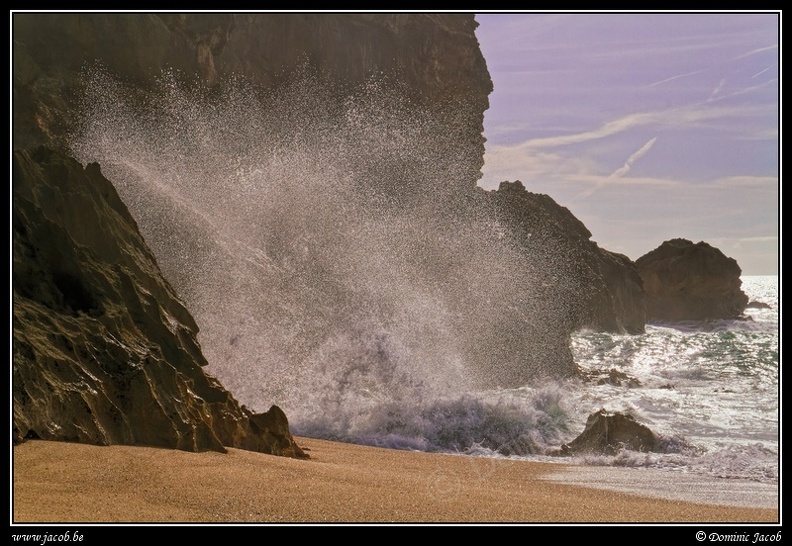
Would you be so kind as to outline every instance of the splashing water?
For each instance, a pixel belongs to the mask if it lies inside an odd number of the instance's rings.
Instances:
[[[430,111],[410,104],[377,79],[341,99],[320,78],[306,72],[278,90],[259,90],[238,78],[215,90],[181,82],[177,74],[164,72],[154,89],[142,94],[126,86],[98,67],[87,71],[82,126],[71,142],[78,160],[99,162],[136,218],[165,275],[183,297],[201,329],[199,338],[213,374],[244,404],[261,411],[276,403],[286,411],[295,433],[400,446],[422,445],[463,450],[484,439],[481,425],[497,416],[521,423],[510,436],[530,436],[533,422],[550,419],[534,407],[522,408],[501,398],[470,398],[472,393],[504,382],[518,387],[537,377],[567,375],[568,337],[551,334],[558,312],[542,302],[541,268],[552,267],[547,256],[531,258],[492,217],[474,206],[479,165],[462,145],[471,125],[461,104],[440,105]],[[513,440],[505,433],[499,444]]]
[[[260,412],[275,403],[285,410],[294,434],[398,448],[537,458],[580,433],[589,414],[602,408],[630,412],[660,435],[662,452],[577,457],[577,464],[647,467],[774,483],[778,480],[778,281],[748,284],[749,296],[771,304],[772,309],[752,311],[753,321],[647,327],[646,334],[634,336],[589,332],[563,336],[565,315],[556,296],[560,291],[574,293],[577,286],[563,275],[564,261],[541,247],[526,248],[480,206],[475,187],[480,166],[460,144],[471,131],[465,108],[451,103],[429,111],[408,103],[380,79],[342,98],[315,76],[305,73],[281,89],[264,91],[237,79],[211,90],[181,82],[175,74],[165,73],[153,89],[141,94],[97,68],[87,71],[82,126],[72,139],[73,154],[83,162],[98,161],[135,217],[164,274],[182,296],[201,328],[199,336],[211,372],[244,404]],[[579,378],[566,379],[572,358],[585,373],[603,374],[614,368],[634,378],[637,387],[588,383]]]

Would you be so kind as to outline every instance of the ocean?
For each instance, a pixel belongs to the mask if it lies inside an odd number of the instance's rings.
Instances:
[[[590,466],[639,467],[711,477],[740,479],[770,484],[779,483],[779,317],[777,276],[745,276],[742,287],[751,300],[767,304],[769,308],[747,309],[746,320],[721,320],[704,323],[648,324],[643,335],[622,335],[582,331],[573,336],[573,353],[584,378],[547,382],[538,386],[469,392],[446,397],[442,393],[404,401],[403,406],[389,397],[382,405],[361,402],[359,412],[350,404],[345,413],[292,419],[295,434],[400,449],[458,453],[472,456],[505,457],[557,462],[560,458],[544,454],[582,433],[589,415],[601,409],[628,413],[655,432],[660,438],[658,451],[646,453],[623,449],[612,455],[582,455],[561,458],[566,462]],[[619,384],[598,381],[613,370],[626,374]]]
[[[219,92],[185,89],[165,73],[158,91],[145,101],[101,70],[87,73],[82,127],[72,137],[71,148],[78,160],[97,161],[130,209],[166,277],[173,284],[200,326],[199,340],[210,365],[206,368],[242,403],[257,412],[276,404],[285,411],[294,435],[384,447],[490,458],[565,462],[596,469],[627,467],[680,476],[777,486],[780,473],[779,277],[743,277],[743,288],[750,298],[769,307],[747,310],[747,320],[681,324],[650,324],[640,336],[578,331],[570,344],[580,375],[572,379],[543,380],[515,388],[480,388],[468,371],[492,365],[486,353],[513,341],[521,325],[533,327],[523,346],[552,326],[532,301],[546,301],[542,286],[560,282],[551,255],[534,256],[509,241],[506,230],[485,216],[460,221],[450,209],[418,202],[423,192],[412,192],[409,207],[382,205],[399,194],[371,194],[370,185],[463,179],[457,160],[435,144],[456,122],[419,116],[373,85],[350,100],[339,113],[321,110],[332,99],[310,76],[278,94],[262,96],[240,81]],[[629,413],[659,436],[658,450],[648,453],[621,450],[611,455],[550,456],[550,452],[580,435],[590,414],[602,409]],[[624,379],[599,384],[612,373]],[[554,354],[541,355],[552,368]]]

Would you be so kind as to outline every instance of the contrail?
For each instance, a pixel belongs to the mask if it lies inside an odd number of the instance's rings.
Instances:
[[[638,150],[627,159],[623,166],[610,175],[609,178],[622,178],[630,169],[632,164],[648,152],[657,140],[657,137],[653,137]]]
[[[632,164],[648,152],[652,148],[658,137],[653,137],[638,150],[631,155],[625,162],[624,165],[611,174],[607,179],[598,181],[595,185],[575,196],[573,200],[588,198],[606,183],[606,180],[611,180],[620,178],[627,174],[630,169]]]
[[[704,102],[708,102],[712,101],[721,90],[724,86],[726,81],[725,79],[721,79],[716,87],[711,93],[707,100]]]
[[[672,81],[676,79],[698,74],[703,72],[706,70],[704,69],[700,70],[689,72],[675,75],[659,81],[644,86],[644,88],[648,88],[660,85],[667,82]]]
[[[770,68],[766,68],[751,76],[751,79],[753,79],[768,71],[769,69]]]

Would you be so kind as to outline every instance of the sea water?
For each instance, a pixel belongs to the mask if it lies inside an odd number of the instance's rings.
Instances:
[[[752,301],[764,303],[769,308],[747,309],[746,320],[722,320],[700,323],[648,324],[644,335],[626,336],[581,332],[574,337],[573,344],[577,362],[585,370],[619,370],[636,379],[639,386],[586,385],[574,395],[576,407],[591,410],[601,406],[607,409],[629,412],[665,439],[664,453],[647,455],[625,452],[613,457],[581,459],[587,463],[677,469],[722,477],[741,478],[770,483],[777,482],[779,457],[779,316],[777,276],[745,276],[742,288]]]
[[[199,338],[213,373],[239,401],[258,412],[275,403],[287,413],[293,434],[398,449],[453,453],[461,456],[570,462],[592,468],[632,467],[678,475],[747,481],[770,486],[779,482],[779,277],[743,277],[743,288],[750,298],[769,307],[746,310],[746,320],[648,325],[642,335],[576,332],[569,343],[580,373],[576,378],[535,381],[511,388],[481,388],[469,371],[490,365],[489,358],[519,332],[529,351],[533,337],[552,327],[543,309],[530,306],[542,286],[562,282],[552,258],[510,245],[504,229],[489,218],[454,218],[454,211],[420,203],[422,184],[432,184],[434,198],[447,181],[468,177],[449,149],[436,146],[461,120],[423,116],[373,84],[333,112],[326,111],[333,98],[310,76],[286,91],[262,95],[240,81],[219,92],[185,87],[166,74],[156,92],[141,98],[100,69],[87,73],[83,125],[72,137],[73,154],[83,161],[98,161],[134,215],[163,272],[182,297],[201,328]],[[550,453],[582,432],[588,415],[601,409],[626,412],[655,432],[660,440],[656,451],[555,457]],[[409,190],[410,203],[389,206],[403,195],[375,190],[382,182]],[[614,369],[624,379],[600,384]]]
[[[719,478],[736,478],[771,484],[779,483],[779,317],[777,276],[745,276],[742,287],[751,300],[767,304],[770,308],[748,309],[744,320],[721,320],[698,323],[648,324],[644,334],[630,335],[578,331],[571,339],[576,362],[582,370],[581,378],[547,382],[538,386],[480,391],[445,397],[441,393],[428,400],[410,400],[401,405],[389,404],[343,419],[350,425],[340,429],[335,416],[294,422],[295,433],[387,447],[497,457],[507,456],[537,460],[559,461],[545,454],[583,432],[588,415],[601,409],[628,413],[655,432],[660,439],[657,451],[646,453],[623,449],[612,455],[579,455],[562,460],[583,465],[652,468]],[[617,370],[627,377],[615,382],[601,381],[613,370]]]

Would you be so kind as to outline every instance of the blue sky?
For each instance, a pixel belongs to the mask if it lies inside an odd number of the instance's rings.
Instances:
[[[738,261],[744,274],[777,274],[779,265],[779,170],[780,88],[779,13],[555,13],[480,13],[475,16],[480,25],[476,32],[495,87],[485,119],[486,152],[481,187],[494,190],[501,180],[521,180],[529,191],[546,193],[584,222],[600,246],[636,259],[674,236],[707,241]]]

